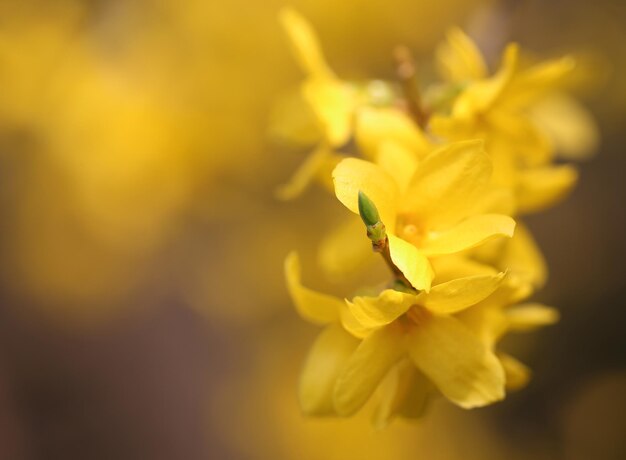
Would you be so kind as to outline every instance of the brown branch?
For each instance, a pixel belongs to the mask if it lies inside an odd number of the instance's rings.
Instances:
[[[394,51],[394,55],[397,65],[396,69],[398,77],[402,84],[406,99],[409,112],[418,126],[424,130],[427,122],[427,115],[424,111],[418,83],[415,61],[411,52],[407,46],[398,46]]]

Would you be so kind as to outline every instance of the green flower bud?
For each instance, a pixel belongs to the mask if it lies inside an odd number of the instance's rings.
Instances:
[[[371,199],[361,191],[359,189],[358,196],[358,205],[359,213],[362,219],[366,226],[373,226],[380,222],[380,217],[377,209],[375,205]]]

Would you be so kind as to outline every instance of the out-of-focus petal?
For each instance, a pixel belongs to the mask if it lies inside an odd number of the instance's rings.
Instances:
[[[416,302],[437,314],[453,314],[478,303],[490,295],[500,286],[505,275],[503,272],[495,275],[479,275],[456,279],[440,284],[433,286],[428,293],[424,292],[420,293]]]
[[[439,73],[444,79],[450,82],[462,82],[481,79],[486,77],[487,73],[487,68],[482,55],[475,43],[460,28],[450,28],[446,34],[446,40],[437,47],[436,52],[436,62]]]
[[[300,377],[298,393],[301,408],[306,415],[334,415],[333,390],[337,378],[347,361],[359,344],[359,340],[351,336],[338,325],[334,324],[327,327],[317,338],[310,350]]]
[[[520,172],[518,178],[517,191],[518,211],[522,213],[528,213],[541,211],[552,206],[557,203],[568,195],[576,183],[578,178],[578,173],[576,169],[569,165],[558,166],[532,169]]]
[[[286,200],[290,200],[299,196],[318,176],[320,171],[327,170],[330,165],[336,165],[339,161],[338,157],[331,152],[326,146],[320,146],[308,156],[295,172],[287,183],[281,186],[276,190],[276,194],[279,199]]]
[[[302,89],[305,100],[309,103],[318,121],[327,141],[334,147],[339,147],[347,143],[352,133],[354,121],[354,113],[357,102],[355,92],[352,88],[336,79],[324,78],[310,78],[303,83]]]
[[[383,429],[398,415],[415,418],[423,414],[431,385],[427,380],[409,359],[403,359],[389,372],[381,384],[379,389],[381,397],[373,416],[373,426],[378,429]]]
[[[599,139],[598,128],[590,113],[575,99],[565,94],[555,93],[542,98],[531,107],[531,116],[537,125],[546,132],[553,143],[558,154],[562,158],[579,161],[591,157],[597,150]]]
[[[515,331],[531,331],[544,326],[554,324],[559,321],[560,315],[557,309],[536,303],[527,303],[510,308],[505,311],[506,317],[508,321],[509,329]]]
[[[535,103],[538,99],[543,98],[547,93],[555,90],[573,70],[575,66],[575,61],[572,57],[566,56],[561,58],[544,61],[529,68],[517,73],[506,90],[505,103],[508,108],[523,108]]]
[[[409,355],[416,365],[449,400],[466,409],[483,406],[503,399],[505,378],[501,364],[495,355],[457,319],[445,316],[430,316],[419,323],[409,334]]]
[[[405,353],[405,336],[397,325],[393,324],[373,332],[364,339],[346,363],[336,382],[334,390],[334,402],[336,412],[342,416],[348,416],[353,414],[361,408],[373,393],[392,366],[398,362]]]
[[[420,290],[429,291],[434,275],[431,265],[425,255],[413,245],[398,237],[392,234],[388,234],[390,255],[395,266],[400,269],[407,279],[415,289]]]
[[[324,76],[326,77],[334,75],[328,66],[322,52],[317,35],[308,21],[296,11],[290,8],[283,8],[280,12],[279,18],[290,40],[294,53],[296,59],[304,72],[311,76]]]
[[[348,158],[341,161],[333,171],[333,178],[335,185],[335,193],[340,202],[357,215],[359,214],[358,203],[358,192],[362,191],[373,201],[388,232],[393,232],[396,218],[396,204],[398,197],[398,187],[394,179],[378,165],[364,160],[353,158]]]
[[[525,226],[518,222],[515,232],[512,238],[504,242],[500,255],[500,259],[496,264],[502,269],[508,269],[511,276],[517,277],[537,288],[543,287],[547,279],[547,266],[545,260],[532,235]]]
[[[528,383],[532,374],[531,370],[524,364],[509,354],[503,353],[498,353],[497,355],[501,363],[505,373],[506,385],[506,390],[515,391],[524,388]]]
[[[429,150],[430,146],[424,135],[412,120],[405,114],[398,109],[388,108],[362,107],[358,112],[356,117],[355,134],[356,141],[364,155],[372,160],[376,159],[382,143],[391,141],[410,151],[417,156],[423,154]]]
[[[341,223],[328,234],[322,241],[319,248],[318,257],[318,261],[323,270],[334,279],[341,279],[362,269],[369,266],[371,262],[378,259],[372,250],[371,244],[366,235],[366,229],[360,217],[350,215],[348,220]]]
[[[453,116],[461,118],[469,118],[484,113],[492,107],[504,93],[514,76],[517,66],[519,50],[517,44],[509,44],[505,50],[503,57],[502,63],[497,73],[493,77],[477,81],[470,85],[457,99],[453,108]]]
[[[515,227],[515,221],[511,218],[507,216],[495,214],[485,214],[467,218],[447,231],[439,232],[431,232],[427,237],[422,240],[421,249],[425,255],[451,254],[477,246],[494,238],[501,237],[512,237]]]
[[[301,285],[301,270],[298,254],[292,251],[287,257],[285,261],[285,274],[287,282],[287,287],[298,312],[303,318],[314,323],[321,324],[325,324],[339,320],[339,313],[344,303],[341,299],[311,290]]]

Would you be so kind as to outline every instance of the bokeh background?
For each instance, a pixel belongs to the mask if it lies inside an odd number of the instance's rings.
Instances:
[[[301,78],[276,18],[284,0],[54,0],[0,0],[0,459],[185,459],[318,460],[351,459],[626,459],[626,241],[626,153],[626,47],[626,6],[619,0],[541,0],[372,0],[364,1],[294,0],[290,2],[315,24],[332,67],[344,78],[393,77],[392,48],[401,43],[409,46],[425,61],[449,25],[462,25],[479,43],[494,64],[505,41],[515,40],[537,57],[574,53],[581,63],[573,89],[596,117],[602,140],[597,156],[581,166],[581,183],[566,203],[528,220],[552,268],[550,282],[537,298],[561,309],[562,322],[520,342],[507,342],[536,372],[529,388],[488,409],[466,412],[441,403],[420,424],[395,423],[383,432],[372,430],[367,415],[348,420],[308,420],[299,415],[295,394],[298,369],[317,330],[296,317],[283,284],[282,260],[295,247],[304,255],[306,280],[319,287],[332,286],[313,269],[320,228],[333,226],[344,212],[324,191],[311,189],[299,201],[277,202],[274,191],[301,162],[303,150],[273,140],[275,101],[294,91]]]

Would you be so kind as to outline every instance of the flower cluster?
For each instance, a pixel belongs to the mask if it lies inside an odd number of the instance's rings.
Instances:
[[[334,279],[371,268],[372,260],[388,265],[390,276],[379,285],[342,299],[303,287],[298,254],[290,253],[285,264],[287,284],[298,312],[306,319],[325,327],[310,351],[300,379],[299,398],[305,414],[351,416],[376,394],[375,424],[382,427],[395,417],[419,418],[430,400],[441,395],[462,408],[482,407],[502,399],[507,391],[525,386],[531,373],[524,364],[497,348],[500,338],[508,332],[529,331],[558,321],[556,309],[526,300],[545,283],[547,274],[543,257],[520,217],[547,208],[566,196],[578,180],[576,169],[556,158],[584,158],[592,152],[596,131],[587,113],[561,89],[575,62],[570,57],[527,65],[521,63],[517,44],[506,46],[498,70],[491,74],[477,45],[459,29],[451,29],[434,53],[440,80],[423,89],[416,75],[416,65],[407,49],[397,49],[398,81],[347,82],[340,79],[327,64],[311,26],[295,11],[283,10],[281,18],[306,79],[301,85],[298,103],[291,106],[291,120],[309,121],[285,132],[294,139],[314,139],[316,146],[290,181],[277,191],[281,199],[295,198],[313,181],[331,187],[337,199],[351,212],[342,225],[322,241],[319,253],[320,267]],[[381,256],[372,259],[372,249]]]

